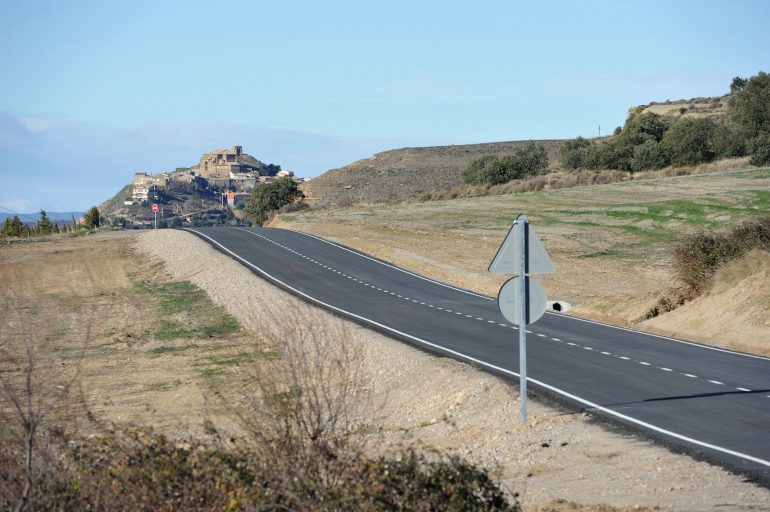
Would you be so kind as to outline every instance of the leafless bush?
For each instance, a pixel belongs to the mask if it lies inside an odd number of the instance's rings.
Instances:
[[[297,496],[307,496],[308,484],[316,490],[310,496],[332,503],[335,499],[329,493],[341,485],[340,480],[350,473],[348,468],[359,461],[364,447],[364,436],[353,435],[360,427],[369,401],[362,389],[360,374],[360,355],[354,346],[350,330],[343,321],[331,322],[308,307],[295,315],[287,314],[288,308],[273,308],[270,322],[264,326],[262,343],[251,371],[256,393],[239,412],[241,421],[261,459],[267,462],[281,478],[286,489],[297,488]]]

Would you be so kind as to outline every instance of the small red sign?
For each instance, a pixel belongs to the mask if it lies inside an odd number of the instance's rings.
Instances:
[[[158,209],[158,205],[157,204],[153,204],[152,207],[153,212],[156,213],[157,213]]]

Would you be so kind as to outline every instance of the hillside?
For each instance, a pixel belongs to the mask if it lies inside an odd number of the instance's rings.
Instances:
[[[664,102],[654,102],[644,105],[640,105],[629,109],[629,115],[646,113],[648,112],[677,119],[681,117],[706,118],[710,119],[718,124],[722,124],[730,116],[734,109],[733,103],[734,99],[733,95],[729,94],[719,97],[702,97],[685,100],[668,100]]]
[[[333,169],[301,186],[312,207],[347,206],[356,204],[395,201],[429,191],[446,190],[462,184],[461,171],[473,160],[483,156],[511,154],[514,150],[530,141],[512,141],[506,142],[397,149],[386,151],[337,169]],[[677,119],[682,117],[707,118],[722,125],[733,111],[734,97],[728,94],[720,97],[696,98],[651,103],[632,107],[628,110],[628,117],[649,112]],[[564,140],[536,140],[547,148],[551,169],[558,167],[559,147]]]
[[[461,171],[473,160],[486,155],[498,155],[509,154],[529,141],[511,141],[507,142],[395,149],[383,152],[340,168],[331,170],[320,176],[303,184],[301,188],[306,195],[310,204],[315,207],[338,206],[394,200],[422,192],[449,188],[462,184]],[[552,165],[556,162],[561,139],[535,141],[545,145]]]

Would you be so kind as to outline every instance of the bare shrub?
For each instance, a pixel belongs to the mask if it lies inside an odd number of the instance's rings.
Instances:
[[[697,294],[701,293],[708,282],[718,269],[752,249],[770,250],[770,216],[743,222],[729,232],[719,233],[701,232],[688,234],[679,241],[674,251],[674,265],[680,280]]]
[[[264,325],[262,343],[250,372],[256,391],[239,413],[241,422],[261,460],[266,461],[281,480],[281,485],[295,493],[326,504],[336,503],[334,493],[361,455],[364,445],[364,436],[353,435],[360,426],[369,402],[362,389],[359,370],[361,357],[352,340],[352,335],[346,324],[341,321],[330,323],[323,318],[311,318],[316,312],[308,307],[302,311],[303,317],[287,315],[288,308],[271,316],[275,321]],[[300,508],[309,508],[311,503],[303,503]]]

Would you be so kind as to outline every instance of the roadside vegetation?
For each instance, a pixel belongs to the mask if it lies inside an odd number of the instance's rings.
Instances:
[[[720,268],[739,258],[749,252],[756,249],[770,252],[770,215],[745,221],[729,230],[716,232],[710,231],[702,231],[689,234],[680,239],[674,250],[674,265],[680,280],[695,294],[700,294],[705,290],[710,280]]]

